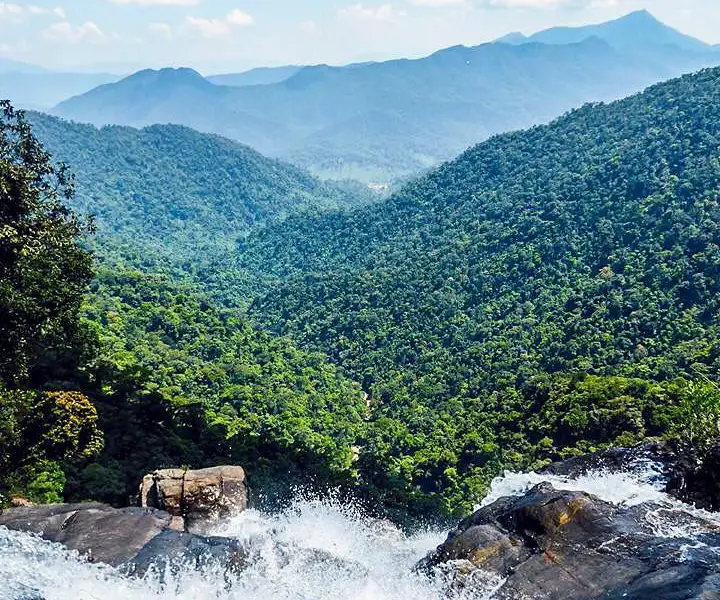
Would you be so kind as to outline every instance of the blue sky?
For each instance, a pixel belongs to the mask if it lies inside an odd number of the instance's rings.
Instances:
[[[260,65],[332,63],[424,55],[436,49],[462,43],[470,45],[490,40],[513,30],[528,33],[554,25],[599,22],[645,7],[666,23],[712,43],[720,43],[720,0],[363,0],[183,0],[16,0],[0,3],[0,57],[30,62],[57,69],[111,70],[121,72],[143,67],[190,66],[207,73],[239,70]]]

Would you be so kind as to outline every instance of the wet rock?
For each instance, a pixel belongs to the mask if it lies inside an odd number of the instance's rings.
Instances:
[[[76,504],[74,505],[55,505],[14,508],[0,512],[0,525],[15,530],[37,533],[50,541],[60,543],[87,556],[91,560],[117,566],[129,561],[151,540],[169,526],[171,519],[170,515],[156,510],[135,508],[117,509],[101,504]]]
[[[126,568],[140,574],[144,573],[153,565],[193,564],[199,566],[212,563],[221,572],[238,570],[244,563],[245,553],[233,540],[209,537],[183,532],[186,527],[196,530],[202,529],[204,524],[246,509],[247,493],[244,470],[238,467],[219,467],[195,471],[173,470],[159,471],[145,478],[140,490],[143,507],[117,509],[97,503],[18,507],[0,511],[0,525],[15,530],[39,534],[47,540],[61,544],[84,555],[90,561]]]
[[[86,556],[89,561],[108,564],[141,576],[154,566],[162,573],[167,567],[189,566],[199,568],[213,567],[220,573],[238,572],[246,565],[247,552],[237,541],[228,538],[208,537],[176,531],[170,528],[172,515],[155,509],[131,508],[117,509],[101,504],[78,504],[42,506],[33,508],[13,508],[0,512],[0,525],[15,530],[36,533],[50,541],[59,543]],[[19,597],[34,598],[30,590]]]
[[[202,532],[204,524],[224,518],[245,510],[248,502],[248,492],[245,473],[241,467],[231,466],[221,466],[199,470],[186,470],[176,469],[160,470],[144,477],[140,487],[140,506],[156,508],[166,511],[178,519],[183,519],[183,526],[178,526],[178,520],[174,523],[175,528]]]
[[[208,537],[171,530],[165,530],[146,544],[134,558],[127,563],[130,571],[136,575],[143,576],[152,568],[162,572],[167,568],[176,569],[182,566],[190,566],[197,569],[215,567],[220,571],[238,573],[247,565],[248,551],[237,540],[219,537]]]
[[[709,450],[702,460],[698,459],[692,450],[678,452],[678,457],[668,468],[668,475],[667,492],[683,501],[709,511],[720,511],[720,445],[716,445]]]
[[[26,586],[22,586],[18,589],[11,590],[10,595],[10,600],[45,600],[45,597],[39,592]]]
[[[563,461],[551,464],[538,472],[542,474],[564,476],[575,478],[593,471],[633,473],[646,470],[649,463],[654,464],[658,469],[658,478],[664,480],[668,478],[678,462],[684,459],[683,453],[666,443],[660,442],[638,446],[633,448],[612,448],[601,452],[573,457]]]
[[[637,600],[675,599],[680,600],[720,598],[720,557],[713,549],[720,546],[720,534],[712,523],[684,512],[682,526],[694,532],[692,537],[661,537],[647,516],[651,511],[656,520],[677,518],[671,509],[657,505],[645,504],[630,508],[618,507],[583,492],[558,491],[545,482],[521,497],[503,498],[468,517],[448,537],[447,541],[417,566],[430,575],[437,567],[451,565],[465,573],[476,571],[492,575],[503,582],[494,597],[500,600],[531,598],[535,600],[590,600],[630,598]],[[701,542],[695,533],[703,534]]]

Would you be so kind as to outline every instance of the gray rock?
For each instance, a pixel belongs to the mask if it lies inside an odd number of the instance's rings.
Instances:
[[[248,551],[236,540],[227,538],[202,536],[170,530],[166,530],[153,538],[149,543],[145,545],[135,557],[127,563],[127,567],[133,573],[142,576],[149,570],[154,568],[161,572],[168,568],[173,569],[182,566],[190,566],[200,570],[208,566],[215,567],[224,572],[238,573],[247,565]]]
[[[143,507],[118,509],[99,503],[53,505],[11,508],[0,512],[0,525],[13,530],[35,533],[50,541],[59,543],[86,556],[88,560],[126,569],[142,575],[155,563],[160,567],[180,563],[200,566],[212,563],[220,572],[237,571],[245,564],[246,552],[235,541],[182,532],[186,525],[199,531],[205,521],[212,521],[245,509],[247,505],[247,490],[244,470],[239,467],[217,467],[196,471],[170,470],[157,472],[145,478],[140,490]]]
[[[59,543],[88,556],[89,560],[102,562],[114,566],[123,564],[130,560],[150,541],[169,526],[171,519],[169,514],[157,510],[135,508],[117,509],[101,504],[77,504],[14,508],[0,512],[0,526],[5,526],[10,529],[41,534],[47,540]]]
[[[517,600],[524,597],[539,600],[599,600],[603,599],[664,600],[701,600],[720,599],[720,558],[714,549],[720,547],[720,534],[711,523],[685,513],[682,522],[703,533],[702,538],[659,538],[644,518],[649,510],[664,511],[664,507],[648,504],[630,508],[620,508],[583,492],[558,491],[545,482],[519,498],[503,498],[468,517],[448,537],[447,541],[418,565],[418,569],[432,575],[437,567],[456,560],[463,561],[464,569],[478,569],[507,579],[496,593],[497,600]],[[668,511],[667,518],[674,518],[674,513]]]

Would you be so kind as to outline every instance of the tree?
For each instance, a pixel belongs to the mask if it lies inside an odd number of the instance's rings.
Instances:
[[[81,237],[90,229],[91,223],[81,219],[64,206],[63,202],[71,198],[73,193],[73,180],[64,165],[56,166],[34,135],[23,113],[15,110],[8,101],[0,101],[0,381],[11,387],[44,384],[62,375],[67,363],[77,363],[78,350],[87,346],[78,315],[92,272],[92,257],[79,244]]]

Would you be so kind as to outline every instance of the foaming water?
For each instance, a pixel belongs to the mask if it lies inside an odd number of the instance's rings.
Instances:
[[[504,581],[476,570],[447,568],[445,574],[431,579],[413,571],[414,564],[445,539],[445,531],[424,531],[408,536],[389,522],[368,517],[352,505],[344,505],[334,500],[298,499],[285,511],[270,514],[252,509],[215,527],[211,534],[239,540],[247,556],[241,573],[231,576],[219,566],[208,565],[199,571],[193,566],[174,565],[162,573],[152,572],[142,579],[128,577],[116,569],[87,562],[82,556],[29,534],[12,532],[0,527],[0,600],[136,600],[140,599],[217,600],[489,600]],[[639,464],[628,473],[592,472],[575,478],[527,473],[507,473],[495,480],[484,506],[503,496],[519,496],[540,482],[548,482],[558,489],[583,490],[615,504],[628,507],[651,501],[644,521],[655,536],[688,539],[687,554],[702,546],[701,536],[693,540],[710,522],[720,529],[714,515],[682,505],[662,492],[663,481],[653,463]]]
[[[210,534],[238,539],[247,550],[246,568],[235,577],[211,566],[199,571],[193,568],[174,568],[162,573],[152,573],[140,580],[127,577],[116,569],[89,563],[77,554],[28,534],[13,532],[0,528],[0,600],[34,599],[33,593],[45,600],[133,600],[149,598],[191,600],[403,600],[463,599],[462,591],[449,595],[443,577],[431,579],[412,571],[414,564],[444,539],[444,532],[422,532],[409,537],[389,522],[369,518],[353,507],[326,500],[299,500],[283,512],[269,515],[252,509],[218,526]],[[484,582],[480,573],[480,587],[487,585],[488,598],[499,582],[489,577]],[[481,600],[476,588],[471,598]]]
[[[557,489],[573,491],[583,491],[594,495],[605,501],[618,505],[633,506],[646,502],[670,502],[670,498],[663,490],[665,482],[661,475],[661,467],[650,461],[640,461],[627,472],[592,471],[576,477],[534,473],[516,473],[508,471],[493,481],[490,492],[483,500],[481,506],[487,506],[502,497],[523,495],[533,487],[543,482],[547,482]]]

